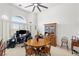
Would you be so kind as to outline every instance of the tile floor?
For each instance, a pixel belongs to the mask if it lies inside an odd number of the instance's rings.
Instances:
[[[51,55],[54,56],[76,56],[76,54],[72,54],[70,50],[68,50],[58,47],[53,47],[52,45],[51,50]],[[15,48],[6,49],[6,56],[25,56],[25,48],[23,46],[23,48],[20,46],[19,46]]]

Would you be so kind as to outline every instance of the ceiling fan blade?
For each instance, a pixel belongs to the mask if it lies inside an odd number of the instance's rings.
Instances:
[[[35,6],[34,5],[32,12],[35,10]]]
[[[49,8],[43,5],[38,4],[39,6],[47,9]]]
[[[27,5],[29,6],[25,6],[25,8],[33,6],[34,5]]]
[[[38,9],[41,13],[41,8],[40,10],[39,6],[37,6]]]

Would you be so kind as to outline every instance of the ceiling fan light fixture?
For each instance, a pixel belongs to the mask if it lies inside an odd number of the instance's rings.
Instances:
[[[20,3],[19,6],[22,6]]]
[[[41,13],[42,9],[41,11],[40,7],[47,9],[48,9],[48,7],[43,5],[40,4],[42,3],[32,3],[31,5],[25,6],[25,8],[33,6],[33,9],[32,11],[33,13],[36,7]]]
[[[35,3],[34,2],[34,6],[37,6],[39,4]]]

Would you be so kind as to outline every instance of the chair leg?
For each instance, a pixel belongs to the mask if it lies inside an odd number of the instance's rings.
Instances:
[[[63,45],[63,42],[62,42],[60,47],[64,46]]]
[[[5,56],[5,55],[5,49],[3,53],[4,53],[3,55]]]
[[[50,50],[48,53],[49,56],[51,56]]]
[[[49,53],[49,56],[51,56],[51,53]]]
[[[27,54],[24,55],[27,56]]]
[[[69,48],[67,44],[67,46],[67,51]]]
[[[73,50],[72,53],[73,55]]]
[[[3,56],[3,51],[0,51],[0,56]]]

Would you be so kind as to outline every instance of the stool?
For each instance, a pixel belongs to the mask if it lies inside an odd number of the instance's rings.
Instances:
[[[68,47],[68,42],[67,37],[63,37],[61,41],[61,47],[66,47],[68,51],[69,48]]]

